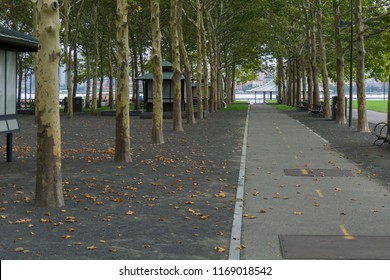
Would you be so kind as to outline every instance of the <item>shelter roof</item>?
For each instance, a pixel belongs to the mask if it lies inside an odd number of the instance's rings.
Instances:
[[[1,27],[0,28],[0,48],[5,49],[10,49],[18,51],[27,52],[36,52],[38,49],[38,42],[37,38],[18,32],[8,29]]]

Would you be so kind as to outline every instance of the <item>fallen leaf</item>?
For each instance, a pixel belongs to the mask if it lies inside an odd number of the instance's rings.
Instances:
[[[99,243],[103,243],[103,244],[107,242],[104,240],[99,240]]]
[[[203,215],[199,218],[202,220],[207,220],[209,217],[209,215]]]
[[[261,192],[255,191],[251,194],[254,196],[258,196],[260,193]]]
[[[7,219],[7,215],[0,215],[0,219]]]
[[[98,247],[91,245],[93,246],[89,246],[88,245],[87,250],[94,250],[98,248]]]
[[[213,249],[219,253],[222,253],[226,251],[223,247],[220,247],[218,246]]]
[[[130,210],[126,212],[126,215],[133,215],[134,213],[135,212]]]
[[[52,221],[50,219],[42,218],[40,220],[41,223],[52,223]]]
[[[77,222],[76,218],[72,216],[67,216],[66,218],[66,222],[71,223],[73,223]]]
[[[294,215],[304,215],[304,212],[294,211]]]
[[[69,239],[73,237],[70,235],[64,235],[60,237],[63,239]]]
[[[24,252],[25,251],[23,247],[17,247],[15,250],[15,252]]]
[[[225,198],[226,196],[226,194],[224,192],[220,191],[219,193],[215,195],[216,197],[221,198]]]
[[[111,249],[110,247],[109,252],[113,253],[117,253],[118,251],[118,249],[112,248]]]

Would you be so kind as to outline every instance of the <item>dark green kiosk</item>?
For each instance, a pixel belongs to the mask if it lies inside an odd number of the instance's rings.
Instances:
[[[17,82],[17,52],[36,52],[38,49],[38,42],[36,38],[24,34],[0,27],[0,134],[6,134],[7,142],[7,163],[12,161],[13,132],[18,131],[19,129],[19,124],[17,119],[16,104]]]

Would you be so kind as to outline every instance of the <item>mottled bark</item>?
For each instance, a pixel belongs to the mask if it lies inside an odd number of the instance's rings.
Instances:
[[[64,12],[63,13],[64,36],[64,55],[66,68],[67,80],[67,115],[69,119],[73,118],[73,107],[72,74],[72,58],[70,48],[69,38],[70,32],[69,27],[70,5],[70,4],[69,0],[64,0],[63,7]]]
[[[152,0],[150,1],[151,13],[152,43],[152,52],[151,57],[153,68],[153,115],[152,138],[152,142],[155,144],[164,144],[163,129],[163,106],[162,95],[163,85],[162,87],[163,80],[162,63],[161,46],[161,42],[160,15],[160,10],[159,1]]]
[[[129,48],[128,31],[128,4],[127,0],[117,0],[116,19],[116,40],[117,62],[117,86],[116,109],[116,130],[115,161],[120,162],[131,162],[130,139],[130,128],[129,105],[129,63],[128,59],[130,54]]]
[[[182,25],[182,18],[183,0],[179,0],[178,21],[178,29],[180,45],[180,51],[181,55],[184,65],[184,72],[185,78],[186,94],[187,100],[186,104],[187,112],[187,123],[191,124],[195,124],[196,122],[194,114],[193,99],[192,87],[191,70],[190,62],[188,57],[188,53],[185,46]],[[198,55],[198,62],[199,60],[199,56],[202,60],[202,56]]]
[[[336,73],[337,95],[337,104],[336,123],[341,124],[347,124],[345,113],[346,108],[345,99],[345,93],[344,89],[345,85],[344,76],[345,78],[344,71],[345,66],[344,51],[341,41],[340,36],[340,29],[339,25],[341,20],[340,7],[338,1],[333,1],[334,21],[335,38],[336,54]]]
[[[91,113],[95,115],[97,114],[97,83],[98,77],[99,53],[99,46],[98,29],[98,25],[99,23],[97,19],[97,3],[94,3],[92,9],[94,21],[94,39],[93,64],[93,68],[92,73],[93,71],[92,84],[92,96]]]
[[[203,119],[203,97],[202,78],[203,74],[202,59],[202,32],[201,28],[202,18],[202,7],[201,2],[200,0],[196,0],[197,12],[197,19],[196,23],[197,35],[197,63],[196,72],[197,88],[196,86],[197,92],[198,101],[197,108],[197,118],[199,119]]]
[[[323,1],[319,0],[319,4],[320,8],[318,9],[317,10],[317,20],[318,22],[317,27],[318,41],[320,54],[322,83],[323,83],[324,105],[323,103],[324,109],[323,114],[325,118],[327,118],[331,117],[331,108],[330,99],[329,84],[329,80],[327,66],[326,48],[323,36],[322,25],[322,2]]]
[[[178,31],[178,0],[170,0],[170,26],[171,36],[172,58],[173,75],[172,79],[174,92],[173,111],[173,130],[179,132],[184,131],[182,124],[182,112],[181,105],[182,107],[181,84],[181,80],[180,57],[180,47]]]
[[[206,112],[206,116],[208,116],[209,108],[209,74],[207,58],[207,35],[204,23],[204,13],[205,15],[204,8],[204,4],[202,7],[201,30],[202,28],[202,62],[203,70],[204,78],[203,76],[204,82],[204,88],[203,97],[204,101],[203,103],[204,111]]]
[[[357,131],[362,132],[370,132],[368,124],[366,105],[365,80],[365,58],[364,35],[364,27],[362,11],[362,5],[361,0],[355,0],[355,10],[356,32],[357,39],[356,46],[356,82],[357,88],[358,110],[358,116]]]
[[[36,205],[47,207],[60,207],[64,205],[64,200],[62,186],[61,161],[61,143],[60,122],[58,106],[59,102],[58,87],[59,87],[58,72],[59,61],[61,52],[59,38],[60,25],[59,20],[59,6],[58,1],[52,0],[37,0],[37,26],[36,33],[39,43],[35,69],[36,81],[36,93],[38,97],[36,104],[37,120],[38,127],[37,132],[37,162],[36,185]]]
[[[320,104],[320,100],[319,83],[318,78],[317,57],[317,44],[315,36],[315,28],[313,25],[311,28],[310,35],[311,49],[310,47],[311,55],[310,60],[312,71],[313,94],[313,104],[317,105]]]

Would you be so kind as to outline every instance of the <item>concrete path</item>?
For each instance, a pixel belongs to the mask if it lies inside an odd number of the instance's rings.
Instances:
[[[387,122],[387,113],[384,113],[367,110],[367,117],[369,122],[375,124],[381,122]],[[357,114],[357,109],[353,109],[352,116],[353,119],[357,119],[358,115]]]
[[[329,149],[325,139],[321,138],[302,124],[268,105],[252,105],[249,117],[244,202],[242,232],[241,242],[246,246],[241,252],[241,259],[282,259],[278,235],[283,234],[338,235],[390,235],[390,194],[376,182],[360,175],[359,167],[344,158],[339,154]],[[317,169],[350,170],[354,176],[344,177],[324,177],[286,176],[283,169]]]

